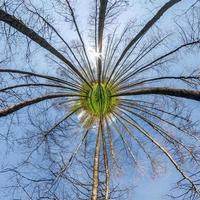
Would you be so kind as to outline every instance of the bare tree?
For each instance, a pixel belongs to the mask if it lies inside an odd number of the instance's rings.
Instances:
[[[165,163],[169,162],[176,170],[180,177],[173,189],[178,190],[169,195],[171,198],[188,199],[200,199],[199,175],[200,157],[199,113],[192,110],[196,104],[199,108],[200,96],[200,72],[199,68],[200,38],[200,9],[198,0],[169,0],[164,3],[149,1],[145,1],[146,5],[151,11],[143,23],[134,16],[127,21],[128,15],[123,15],[125,11],[134,13],[135,4],[126,0],[96,0],[81,2],[84,6],[89,5],[91,11],[86,29],[81,25],[79,1],[63,0],[38,1],[24,0],[0,0],[0,41],[5,48],[1,48],[0,65],[0,124],[2,128],[0,134],[3,146],[7,147],[8,152],[14,152],[19,155],[17,159],[7,157],[7,161],[2,164],[1,174],[10,174],[13,183],[3,187],[6,198],[19,199],[64,199],[89,199],[93,200],[102,199],[128,199],[127,193],[132,187],[121,183],[117,183],[118,175],[128,169],[134,173],[142,168],[141,160],[147,162],[146,166],[155,176],[165,168]],[[82,10],[88,10],[85,6]]]

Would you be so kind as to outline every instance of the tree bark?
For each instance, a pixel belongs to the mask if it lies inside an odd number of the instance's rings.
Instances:
[[[103,148],[104,161],[105,173],[106,176],[105,185],[106,183],[105,188],[105,200],[109,200],[109,173],[108,158],[107,149],[106,145],[106,141],[104,131],[102,131]]]
[[[17,111],[25,107],[38,103],[42,101],[56,98],[64,97],[68,97],[81,96],[79,95],[62,93],[60,93],[55,94],[51,94],[43,96],[42,96],[32,99],[27,100],[14,105],[9,107],[2,110],[0,110],[0,117],[4,117]]]
[[[106,10],[108,1],[106,0],[100,0],[99,16],[98,33],[98,51],[99,55],[97,59],[97,74],[99,84],[101,81],[102,65],[102,57],[101,53],[102,54],[103,38],[104,29],[105,21]]]
[[[102,132],[101,127],[102,129],[101,125],[101,121],[99,124],[97,139],[96,142],[95,152],[93,168],[93,178],[92,193],[91,200],[98,200],[98,193],[99,177],[99,164],[100,154],[101,138],[101,130]]]
[[[145,84],[149,82],[151,82],[163,80],[173,80],[186,81],[190,82],[189,81],[193,80],[197,81],[200,80],[200,76],[162,76],[164,77],[151,78],[143,80],[142,80],[138,82],[129,83],[125,85],[125,84],[120,87],[119,88],[118,86],[119,90],[124,90],[124,89],[126,90],[131,88],[132,87]]]
[[[150,88],[147,88],[135,90],[126,92],[122,92],[112,96],[127,96],[142,95],[146,95],[151,94],[160,95],[173,96],[183,98],[199,101],[200,101],[200,91],[191,90],[183,89],[177,89],[165,87],[154,87]]]
[[[55,88],[53,87],[57,88],[68,89],[72,91],[78,92],[79,91],[72,88],[70,88],[66,86],[51,84],[35,83],[29,83],[27,84],[18,84],[10,86],[0,89],[0,93],[3,92],[8,91],[6,90],[11,90],[24,87],[29,87],[27,88],[34,87],[50,87]]]

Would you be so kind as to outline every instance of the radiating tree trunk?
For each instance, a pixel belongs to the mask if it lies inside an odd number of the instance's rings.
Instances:
[[[20,74],[24,75],[37,77],[46,79],[52,81],[57,82],[55,83],[60,83],[64,84],[68,86],[72,86],[74,90],[76,88],[80,89],[79,85],[77,85],[68,81],[64,80],[63,79],[52,76],[41,74],[31,72],[27,71],[12,69],[4,68],[0,68],[0,73],[7,73]]]
[[[100,0],[99,16],[98,33],[98,51],[99,55],[97,59],[97,75],[99,83],[101,82],[102,65],[102,54],[101,56],[102,52],[103,40],[104,27],[105,23],[106,11],[108,0]]]
[[[86,79],[83,76],[69,60],[67,59],[59,52],[52,46],[42,37],[35,32],[35,31],[28,27],[20,20],[4,11],[5,10],[0,9],[0,21],[2,21],[9,25],[35,42],[39,45],[44,48],[58,58],[68,65],[71,70],[83,80],[87,83],[88,83]]]
[[[105,189],[105,200],[109,200],[109,173],[108,162],[108,158],[106,145],[106,141],[104,132],[102,130],[103,149],[104,161],[105,173],[106,177],[105,184],[106,182]]]
[[[200,101],[200,91],[191,90],[185,89],[177,89],[165,87],[150,87],[152,88],[147,88],[135,90],[132,91],[122,92],[115,95],[113,96],[126,96],[143,95],[153,94],[160,95],[173,96],[183,98],[199,101]]]
[[[45,100],[56,99],[54,98],[68,97],[81,96],[79,95],[62,93],[58,93],[56,94],[51,94],[43,96],[42,96],[32,99],[27,100],[14,105],[4,109],[0,110],[0,117],[4,117],[17,111],[25,107],[41,102]]]
[[[96,142],[95,151],[94,161],[93,168],[93,178],[92,193],[91,200],[98,200],[98,193],[99,177],[99,162],[100,154],[101,138],[101,126],[99,123],[98,133]]]
[[[161,17],[161,16],[173,6],[181,1],[182,0],[171,0],[169,1],[159,9],[157,13],[152,17],[140,31],[131,41],[126,47],[123,51],[121,55],[117,61],[112,71],[108,81],[109,82],[112,77],[114,73],[117,68],[117,67],[122,60],[126,54],[137,41],[146,34]]]

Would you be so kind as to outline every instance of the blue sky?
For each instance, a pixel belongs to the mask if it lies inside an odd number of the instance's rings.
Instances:
[[[151,199],[158,200],[162,200],[166,198],[165,196],[169,191],[171,187],[178,177],[173,167],[168,164],[168,168],[165,173],[161,174],[159,177],[155,178],[150,177],[148,173],[146,172],[142,175],[133,176],[126,179],[122,181],[129,181],[134,183],[135,188],[132,194],[130,194],[130,200],[147,200]],[[122,27],[124,24],[123,22],[135,15],[138,19],[138,20],[142,22],[148,19],[151,15],[148,9],[153,10],[152,7],[147,7],[145,1],[141,1],[141,4],[135,3],[132,1],[130,9],[121,16],[120,20]],[[87,1],[81,1],[79,0],[80,4],[76,4],[80,6],[77,7],[78,15],[78,21],[81,25],[83,35],[87,36],[87,29],[85,32],[85,28],[87,23],[88,9],[84,9],[89,7]],[[41,54],[37,54],[32,58],[35,58],[34,63],[38,71],[43,72],[49,71],[48,64]],[[65,35],[66,39],[71,39],[75,37],[71,33],[73,32],[66,30],[71,27],[64,27],[62,23],[56,25],[60,28],[61,32]],[[200,64],[198,60],[193,58],[192,54],[187,60],[183,60],[181,64],[185,65],[185,69],[187,72],[187,63],[196,65]],[[1,158],[0,163],[3,164],[4,157],[3,152],[5,153],[4,145],[1,145],[1,155],[0,153]],[[170,19],[166,19],[167,20],[160,23],[164,26],[169,26]],[[18,56],[16,59],[16,65],[22,64]],[[194,116],[195,119],[200,117],[197,111]],[[1,178],[0,183],[3,184],[4,176],[0,175]],[[198,105],[194,102],[192,106],[194,108],[198,108]],[[167,1],[161,0],[163,1],[159,1],[160,5]],[[183,7],[187,5],[185,2],[181,4]],[[15,160],[15,156],[10,159]],[[179,10],[176,7],[175,10]],[[196,58],[199,55],[195,55]],[[150,6],[152,4],[147,4]],[[54,73],[54,70],[51,71]]]

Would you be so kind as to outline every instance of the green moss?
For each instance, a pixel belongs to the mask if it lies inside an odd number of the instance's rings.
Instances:
[[[83,103],[86,104],[86,109],[87,109],[95,115],[103,115],[109,112],[113,104],[112,97],[111,99],[112,92],[110,89],[103,84],[100,85],[97,83],[93,85],[93,91],[91,88],[88,95],[86,99],[86,102]]]
[[[94,83],[92,83],[92,88],[88,87],[87,85],[83,85],[82,88],[83,92],[81,92],[82,97],[74,104],[73,109],[74,111],[77,107],[81,107],[81,110],[83,110],[93,118],[94,117],[104,116],[107,114],[111,113],[115,106],[117,105],[118,101],[116,97],[112,97],[112,96],[115,92],[115,91],[111,89],[111,85],[106,85],[105,83],[101,83],[100,85],[96,82]]]

